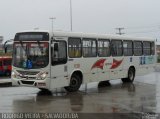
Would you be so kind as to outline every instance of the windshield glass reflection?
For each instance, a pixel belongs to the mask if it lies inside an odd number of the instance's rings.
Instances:
[[[49,52],[48,43],[44,43],[37,42],[33,43],[15,43],[14,46],[13,64],[13,66],[20,68],[27,68],[32,69],[43,68],[47,66],[49,61]]]

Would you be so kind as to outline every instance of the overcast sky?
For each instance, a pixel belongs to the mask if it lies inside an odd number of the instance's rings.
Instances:
[[[160,0],[72,0],[73,31],[78,32],[102,33],[113,34],[118,32],[114,29],[118,27],[122,27],[126,28],[122,31],[127,35],[136,36],[152,37],[160,40]],[[70,31],[70,0],[0,0],[0,35],[4,35],[4,40],[13,39],[16,32],[27,30],[32,30],[37,27],[43,30],[51,30],[51,22],[50,17],[56,17],[56,20],[54,20],[54,30],[59,30]]]

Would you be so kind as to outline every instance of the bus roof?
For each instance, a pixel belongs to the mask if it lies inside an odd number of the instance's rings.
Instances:
[[[23,31],[26,32],[46,32],[50,34],[51,37],[52,35],[53,34],[54,37],[77,37],[92,38],[107,39],[114,39],[129,40],[135,40],[150,41],[155,41],[155,40],[154,38],[144,37],[136,37],[124,35],[120,35],[112,34],[113,35],[109,34],[105,34],[91,33],[76,32],[62,31],[54,31],[52,34],[52,32],[51,32],[44,30],[35,30],[31,31]],[[20,32],[18,33],[22,33],[24,32]]]
[[[107,39],[114,39],[129,40],[135,40],[150,41],[155,41],[155,40],[154,38],[142,37],[136,37],[124,35],[118,35],[104,34],[89,33],[84,33],[80,32],[82,33],[78,32],[69,32],[55,31],[53,34],[54,34],[54,37],[79,37],[92,38]],[[51,33],[49,33],[51,34],[53,33]]]

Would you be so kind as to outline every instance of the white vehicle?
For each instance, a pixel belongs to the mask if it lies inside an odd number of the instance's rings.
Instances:
[[[14,39],[13,52],[12,77],[12,85],[27,86],[36,87],[43,90],[44,89],[52,90],[56,88],[63,87],[70,92],[76,91],[80,88],[81,84],[92,82],[98,82],[115,79],[122,79],[123,82],[133,82],[135,75],[143,75],[153,71],[156,62],[155,47],[155,43],[154,39],[146,38],[140,38],[128,37],[117,35],[102,35],[96,34],[82,33],[62,32],[58,31],[54,32],[31,31],[29,32],[21,32],[16,34]]]

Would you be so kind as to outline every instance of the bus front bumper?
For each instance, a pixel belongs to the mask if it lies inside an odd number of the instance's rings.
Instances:
[[[28,80],[20,79],[12,78],[12,85],[15,86],[19,86],[32,87],[40,88],[49,89],[50,85],[49,86],[50,82],[49,84],[49,78],[47,78],[44,80]]]

